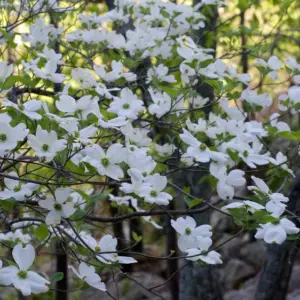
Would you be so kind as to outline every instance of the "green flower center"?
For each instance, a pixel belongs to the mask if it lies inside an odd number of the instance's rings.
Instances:
[[[191,233],[191,229],[190,228],[186,228],[185,231],[186,235],[190,235]]]
[[[27,271],[23,270],[20,270],[17,275],[19,276],[17,277],[20,277],[22,279],[26,279],[27,277]]]
[[[104,167],[107,167],[109,164],[109,159],[107,158],[103,158],[102,157],[101,162]]]
[[[15,192],[19,192],[21,189],[22,188],[18,185],[19,186],[15,186],[13,190]]]
[[[129,109],[130,107],[131,106],[127,103],[123,104],[123,106],[124,109]]]
[[[249,154],[248,151],[245,150],[243,153],[244,158],[245,157],[248,157]]]
[[[203,143],[200,145],[200,149],[202,150],[206,150],[207,149],[207,145]]]
[[[102,249],[98,246],[96,246],[95,249],[96,252],[100,252],[101,250]]]
[[[153,197],[157,197],[158,195],[157,191],[153,190],[150,192],[150,196]]]
[[[44,151],[48,151],[49,149],[49,145],[45,144],[42,145],[42,150]]]
[[[62,209],[62,205],[58,203],[55,203],[54,205],[54,209],[57,211],[61,211]]]
[[[7,135],[3,133],[1,134],[0,135],[0,141],[5,142],[7,139]]]

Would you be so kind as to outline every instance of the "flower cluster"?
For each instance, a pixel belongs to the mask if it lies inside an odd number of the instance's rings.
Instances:
[[[42,247],[48,247],[52,239],[61,239],[69,246],[78,262],[79,267],[70,266],[79,282],[78,288],[85,284],[106,292],[106,286],[97,272],[105,267],[119,269],[121,265],[137,263],[135,254],[121,255],[143,238],[134,233],[129,247],[122,249],[110,226],[107,230],[95,223],[115,223],[135,217],[142,217],[145,224],[153,226],[152,230],[162,230],[162,221],[156,215],[171,215],[170,206],[184,208],[181,215],[193,215],[194,206],[209,207],[232,217],[237,224],[245,229],[256,229],[255,238],[279,244],[299,234],[299,228],[288,217],[296,217],[286,208],[290,199],[282,193],[296,177],[288,149],[273,150],[270,141],[280,139],[296,142],[300,141],[299,133],[283,119],[286,114],[297,115],[300,110],[300,63],[293,57],[278,57],[260,58],[252,65],[256,72],[276,84],[283,74],[293,83],[279,97],[254,84],[250,73],[240,73],[239,68],[216,56],[214,50],[200,45],[194,31],[204,30],[207,22],[204,12],[214,5],[224,5],[223,0],[203,1],[195,6],[163,1],[147,1],[115,0],[115,7],[103,15],[89,14],[70,1],[49,0],[11,4],[8,0],[5,7],[24,17],[24,23],[31,22],[26,31],[18,22],[6,26],[8,34],[0,36],[0,46],[16,48],[15,62],[0,61],[0,179],[3,179],[0,192],[1,220],[12,231],[0,233],[0,239],[13,248],[12,254],[17,266],[8,266],[0,269],[0,284],[14,287],[25,295],[48,292],[50,282],[42,276],[29,270],[35,258],[34,243],[43,241]],[[205,264],[222,264],[221,255],[212,249],[213,228],[208,224],[198,226],[191,216],[171,220],[171,225],[178,234],[178,246],[188,260]],[[209,186],[213,195],[219,200],[218,204],[191,193],[187,184],[191,173],[204,175],[197,178]],[[108,204],[119,207],[117,215],[106,216]],[[184,174],[182,182],[178,182],[177,174]],[[50,20],[41,16],[49,12]],[[15,207],[17,215],[8,212]],[[263,113],[272,108],[272,114]]]

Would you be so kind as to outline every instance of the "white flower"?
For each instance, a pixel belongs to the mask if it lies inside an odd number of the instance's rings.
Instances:
[[[48,286],[50,282],[35,272],[28,270],[34,262],[35,256],[35,251],[33,247],[29,244],[24,247],[20,244],[17,244],[12,251],[12,255],[18,267],[14,266],[10,266],[0,269],[0,284],[7,286],[11,285],[11,284],[25,296],[31,295],[31,293],[36,294],[44,293],[49,290]]]
[[[107,111],[110,112],[116,113],[119,117],[126,117],[133,120],[138,118],[138,114],[144,110],[143,101],[139,100],[135,94],[128,88],[125,88],[121,90],[120,97],[114,97],[114,99]]]
[[[13,70],[13,65],[8,65],[8,62],[4,61],[1,61],[0,64],[0,82],[3,82],[12,74]]]
[[[186,252],[187,252],[187,256],[193,256],[185,258],[188,260],[195,261],[201,260],[203,263],[215,265],[216,264],[222,264],[223,262],[221,259],[221,255],[215,251],[210,251],[206,254],[200,254],[204,251],[202,250],[194,248],[193,248],[191,249],[187,249]]]
[[[94,249],[97,253],[96,255],[97,259],[106,264],[110,264],[114,262],[118,262],[122,264],[127,264],[136,263],[138,262],[134,259],[130,257],[124,256],[119,256],[116,249],[117,245],[117,239],[112,237],[111,235],[106,235],[101,238],[99,242],[97,242],[94,238],[90,237],[87,242],[88,242],[89,246]],[[106,252],[114,252],[112,253],[104,253]]]
[[[242,92],[241,97],[242,100],[246,100],[249,104],[253,104],[254,105],[263,107],[263,108],[271,106],[273,101],[271,96],[270,95],[265,93],[259,95],[253,90],[247,89]]]
[[[186,121],[186,125],[189,131],[193,132],[194,133],[202,132],[206,132],[208,128],[206,120],[204,120],[200,118],[198,119],[198,123],[192,123],[189,117]]]
[[[121,132],[125,135],[126,139],[127,139],[137,145],[142,147],[147,146],[151,143],[152,140],[148,137],[149,130],[145,128],[134,128],[131,123],[127,123],[125,126],[121,127]]]
[[[262,59],[257,59],[257,63],[262,66],[271,70],[271,72],[269,72],[269,74],[272,80],[276,80],[278,77],[277,72],[275,71],[279,70],[282,67],[282,63],[278,58],[277,56],[273,56],[269,58],[267,62]]]
[[[247,210],[253,213],[258,210],[262,210],[266,208],[265,207],[255,202],[248,200],[246,200],[242,202],[234,202],[222,207],[221,210],[223,211],[227,211],[228,209],[232,209],[246,207]]]
[[[295,176],[292,170],[288,168],[288,167],[286,163],[288,161],[287,157],[280,152],[278,152],[275,159],[270,157],[269,160],[270,162],[276,166],[280,166],[283,170],[285,170],[291,174],[291,175],[295,177]]]
[[[9,106],[13,107],[17,110],[24,114],[29,118],[33,120],[38,120],[42,119],[42,116],[38,113],[36,111],[42,108],[42,102],[37,100],[30,100],[26,102],[21,105],[18,105],[8,100],[5,100],[4,103],[5,106]]]
[[[119,79],[120,78],[125,78],[125,80],[129,82],[134,81],[136,80],[136,76],[134,73],[130,72],[123,72],[123,65],[121,61],[116,62],[118,61],[113,60],[111,63],[111,69],[113,69],[109,72],[106,72],[105,67],[106,66],[98,66],[94,65],[94,69],[98,76],[104,80],[108,82],[113,82]]]
[[[149,83],[155,78],[159,81],[163,82],[174,83],[176,82],[175,77],[172,75],[167,75],[169,70],[168,67],[167,67],[162,64],[159,65],[159,66],[151,68],[147,71],[147,78],[146,83]]]
[[[255,192],[260,192],[266,194],[268,194],[270,190],[266,183],[261,179],[257,177],[253,176],[251,176],[251,178],[254,182],[257,185],[255,186],[248,186],[248,189]]]
[[[168,205],[169,201],[172,200],[172,196],[169,194],[161,191],[167,186],[167,178],[158,174],[154,174],[153,176],[149,176],[147,177],[147,181],[141,186],[139,192],[139,196],[144,197],[145,202],[150,203],[155,203],[161,205]]]
[[[91,145],[85,149],[86,156],[83,160],[83,162],[86,162],[95,167],[100,175],[104,175],[119,181],[124,175],[122,169],[116,163],[121,163],[124,159],[124,149],[121,144],[115,143],[110,146],[105,153],[103,149],[98,145]]]
[[[196,74],[195,70],[189,66],[183,63],[181,65],[180,63],[181,79],[184,82],[182,83],[188,84],[190,82],[190,78],[191,76],[195,76]]]
[[[92,125],[91,125],[81,129],[78,133],[78,138],[81,143],[86,145],[87,144],[93,144],[93,141],[89,138],[92,138],[96,133],[98,129]]]
[[[58,139],[56,131],[51,130],[53,131],[47,132],[49,131],[43,130],[39,124],[36,133],[36,135],[29,134],[28,137],[28,141],[31,147],[35,150],[36,154],[38,157],[42,157],[46,159],[46,161],[51,161],[57,153],[57,152],[61,151],[65,149],[67,145],[67,141],[64,139]]]
[[[124,192],[125,193],[134,193],[138,195],[140,191],[140,189],[145,180],[145,178],[140,170],[133,168],[127,171],[128,174],[131,178],[131,183],[122,183],[120,190]]]
[[[179,135],[183,142],[189,145],[187,149],[187,154],[194,158],[195,158],[195,160],[203,163],[208,162],[212,159],[213,160],[222,162],[226,162],[228,158],[228,156],[227,155],[220,152],[213,151],[208,148],[206,144],[199,142],[191,133],[184,129],[183,130],[183,134]]]
[[[280,121],[278,121],[278,119],[280,116],[280,114],[276,113],[275,113],[270,116],[270,122],[271,126],[276,128],[278,131],[279,132],[287,131],[291,131],[289,125],[287,123]]]
[[[39,186],[39,185],[32,183],[21,184],[21,182],[20,181],[16,179],[4,178],[4,183],[6,187],[3,191],[0,192],[0,199],[2,200],[11,198],[15,198],[16,201],[26,201],[26,198],[29,198],[32,194]],[[11,172],[7,174],[9,175],[18,178],[18,176],[16,172]]]
[[[176,149],[174,145],[172,144],[165,143],[164,145],[154,144],[154,149],[157,151],[159,155],[164,156],[171,156],[175,150]]]
[[[211,174],[217,178],[218,178],[217,191],[220,198],[224,200],[233,199],[234,195],[234,187],[236,187],[243,186],[246,182],[245,177],[244,179],[245,172],[241,170],[234,170],[230,171],[227,175],[227,170],[226,166],[219,166],[221,165],[215,163],[211,163],[210,166],[210,170]]]
[[[102,291],[106,291],[106,289],[105,285],[101,280],[100,276],[95,272],[95,268],[92,266],[87,265],[85,262],[81,262],[79,266],[79,272],[77,272],[73,266],[69,266],[77,277],[84,281],[89,285],[97,289]]]
[[[133,197],[129,196],[114,196],[113,194],[109,194],[109,200],[121,206],[122,205],[129,206],[131,198]]]
[[[12,120],[11,119],[8,115],[4,114],[0,114],[0,155],[4,153],[4,154],[12,150],[16,147],[18,142],[23,141],[27,135],[28,135],[29,131],[26,127],[25,124],[21,123],[14,127],[13,127],[8,123]]]
[[[58,225],[61,221],[61,217],[67,218],[71,216],[76,210],[73,203],[70,200],[70,195],[73,189],[69,188],[59,188],[55,190],[55,199],[53,196],[49,196],[44,200],[40,200],[39,202],[39,206],[46,209],[50,210],[45,220],[46,224],[49,225]]]
[[[197,248],[199,243],[198,236],[200,239],[209,238],[212,236],[211,227],[210,225],[203,225],[196,227],[197,225],[195,221],[192,217],[186,216],[188,217],[181,217],[176,220],[177,221],[171,220],[171,225],[179,234],[178,243],[178,247],[181,251],[186,252],[188,248],[189,249],[193,248]]]
[[[72,69],[72,70],[71,74],[73,79],[77,81],[82,89],[89,89],[96,86],[97,85],[97,81],[96,80],[91,73],[90,70],[81,68],[75,68],[77,69]]]
[[[272,244],[271,243],[281,244],[287,239],[287,235],[290,234],[296,234],[300,231],[299,230],[295,225],[294,223],[285,218],[282,218],[278,224],[266,223],[268,224],[260,224],[261,228],[257,229],[257,234],[256,232],[255,238],[260,239],[264,239],[266,243]]]
[[[1,233],[0,236],[0,240],[7,241],[9,241],[16,244],[20,243],[21,244],[25,244],[29,243],[32,239],[32,237],[28,234],[24,234],[22,231],[22,229],[18,229],[13,232],[12,231],[5,233]]]
[[[149,92],[154,103],[150,104],[148,108],[149,113],[156,116],[158,118],[162,117],[165,114],[170,111],[172,102],[171,99],[171,97],[166,93],[161,93],[158,91],[151,88],[148,88]]]
[[[102,116],[99,109],[98,102],[99,98],[97,97],[92,97],[91,95],[87,95],[83,96],[77,101],[72,97],[68,95],[61,95],[58,101],[54,102],[58,110],[67,114],[71,114],[72,115],[76,113],[77,113],[79,119],[86,120],[89,114],[94,114],[97,118],[102,118]]]

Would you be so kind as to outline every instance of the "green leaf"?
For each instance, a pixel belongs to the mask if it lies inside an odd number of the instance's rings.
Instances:
[[[203,199],[195,199],[189,200],[191,199],[185,199],[186,204],[187,202],[188,208],[191,208],[202,203],[203,201]]]
[[[132,236],[133,238],[136,242],[140,242],[142,240],[142,236],[139,236],[137,233],[133,232],[132,232]]]
[[[295,131],[291,132],[287,131],[283,131],[278,133],[278,136],[282,137],[288,140],[295,141],[300,141],[300,131]]]
[[[53,274],[50,279],[50,282],[53,282],[51,283],[61,281],[64,277],[64,273],[62,272],[57,272]]]
[[[45,240],[47,237],[49,233],[47,226],[43,223],[41,224],[36,228],[35,233],[34,233],[37,239],[41,241]]]
[[[13,209],[16,203],[16,200],[13,198],[12,198],[5,200],[1,200],[0,205],[1,207],[7,211],[9,211]]]

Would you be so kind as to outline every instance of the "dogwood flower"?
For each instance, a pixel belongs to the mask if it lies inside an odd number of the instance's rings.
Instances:
[[[177,221],[171,220],[171,225],[179,234],[178,243],[178,247],[181,251],[186,252],[188,248],[189,249],[194,248],[198,248],[198,244],[199,242],[197,238],[209,238],[212,236],[211,227],[210,225],[201,225],[197,227],[197,225],[195,221],[192,217],[186,216],[188,217],[181,217],[176,220]]]
[[[16,172],[11,172],[7,174],[14,177],[17,179],[5,178],[4,179],[4,183],[6,187],[3,191],[0,191],[0,199],[2,200],[6,199],[13,198],[17,201],[24,201],[32,195],[34,191],[38,189],[39,185],[32,183],[27,183],[23,184],[22,185],[20,181],[18,181],[18,176]]]
[[[121,90],[120,97],[114,97],[114,99],[107,111],[115,113],[120,117],[126,117],[133,120],[138,118],[138,114],[144,110],[143,101],[139,100],[135,94],[128,88],[125,88]]]
[[[257,59],[257,63],[263,67],[267,68],[271,70],[269,73],[270,76],[272,80],[276,80],[278,77],[277,71],[282,67],[282,63],[278,58],[277,56],[271,56],[268,60],[267,62],[262,59],[261,58]]]
[[[268,224],[260,224],[260,228],[257,229],[257,233],[255,234],[255,238],[260,239],[264,239],[265,242],[270,244],[272,243],[281,244],[287,239],[287,235],[292,234],[296,234],[299,232],[299,228],[296,227],[294,223],[289,220],[285,218],[282,218],[279,222],[278,224],[266,223]]]
[[[194,248],[192,249],[188,249],[186,250],[187,254],[187,260],[196,261],[200,260],[200,261],[205,263],[214,265],[217,264],[222,264],[223,262],[221,259],[221,255],[215,251],[210,251],[206,254],[200,254],[204,251],[199,249]],[[191,256],[193,257],[188,257]]]
[[[105,285],[101,280],[100,276],[95,272],[95,268],[92,266],[87,265],[85,262],[81,262],[79,266],[79,271],[77,272],[75,268],[73,266],[69,266],[69,268],[73,271],[75,275],[83,281],[84,281],[89,285],[97,289],[102,291],[106,291],[106,289]]]
[[[288,124],[284,122],[280,121],[278,121],[278,119],[280,116],[280,114],[276,113],[275,113],[270,116],[270,122],[271,126],[276,128],[278,131],[279,132],[287,131],[291,131],[291,130]]]
[[[146,83],[150,83],[153,79],[154,78],[162,82],[175,83],[176,81],[174,75],[167,75],[169,70],[168,67],[167,67],[162,64],[159,65],[159,66],[151,68],[147,71],[147,78]]]
[[[121,144],[115,143],[110,146],[105,153],[103,149],[98,145],[94,145],[88,146],[85,150],[86,157],[83,160],[83,162],[86,162],[95,167],[100,175],[105,175],[116,180],[120,180],[124,175],[122,169],[116,163],[121,163],[124,159],[123,155],[125,150]]]
[[[234,170],[230,171],[227,175],[227,169],[225,165],[221,165],[216,163],[211,163],[210,166],[210,170],[211,174],[217,178],[219,180],[217,186],[217,190],[218,194],[221,199],[226,200],[233,199],[234,195],[234,187],[236,187],[243,186],[246,182],[245,177],[244,179],[245,172],[241,170]]]
[[[35,272],[28,270],[34,262],[35,256],[35,251],[32,245],[28,244],[24,247],[20,244],[18,244],[13,248],[12,255],[18,266],[11,266],[5,267],[0,269],[0,284],[7,286],[11,285],[11,284],[25,296],[28,296],[32,294],[38,294],[47,292],[49,289],[48,284],[49,286],[50,282]]]
[[[42,108],[42,102],[37,100],[30,100],[20,105],[18,105],[8,100],[6,100],[5,99],[4,104],[6,107],[10,107],[10,106],[19,111],[25,115],[29,118],[33,120],[41,120],[42,118],[41,114],[37,113],[36,111]]]
[[[58,225],[61,221],[61,217],[67,218],[71,216],[76,210],[73,203],[70,200],[70,195],[73,189],[69,188],[57,188],[54,193],[55,197],[51,196],[48,196],[45,200],[41,200],[38,202],[41,207],[46,209],[50,211],[46,217],[45,221],[47,225]]]
[[[179,135],[183,142],[189,145],[187,149],[187,154],[194,158],[195,158],[195,160],[203,163],[208,162],[212,159],[213,160],[217,161],[224,162],[228,159],[227,155],[222,153],[210,150],[206,144],[200,142],[190,133],[187,130],[183,129],[183,134]]]
[[[97,75],[105,81],[110,82],[116,81],[120,78],[125,78],[125,80],[129,82],[134,81],[135,81],[137,76],[134,73],[130,72],[123,72],[123,66],[122,62],[113,60],[111,63],[111,69],[113,69],[109,72],[106,72],[105,67],[106,66],[98,66],[94,65],[94,69]]]
[[[67,114],[69,114],[73,115],[73,114],[77,113],[79,119],[86,120],[89,114],[94,114],[97,118],[102,118],[102,114],[101,114],[99,109],[98,102],[99,98],[97,97],[92,97],[91,95],[87,95],[83,96],[79,99],[77,101],[72,97],[68,95],[61,95],[58,101],[54,102],[58,110]]]
[[[94,238],[90,237],[87,241],[90,247],[94,249],[97,253],[96,255],[97,259],[106,264],[110,264],[114,262],[118,262],[122,264],[126,264],[137,263],[137,262],[134,258],[125,256],[119,256],[116,249],[117,245],[117,239],[112,237],[111,235],[106,235],[101,238],[99,242],[97,242]],[[114,252],[112,253],[104,253],[106,252]]]
[[[161,191],[167,186],[167,178],[158,174],[154,174],[153,176],[149,176],[147,177],[145,182],[140,188],[139,192],[139,196],[144,197],[145,202],[150,203],[155,203],[161,205],[167,205],[172,198],[173,197],[169,194]]]
[[[8,152],[12,150],[17,146],[18,142],[23,141],[27,135],[28,135],[29,131],[26,127],[25,124],[21,123],[14,127],[13,127],[9,124],[11,120],[11,119],[8,115],[4,114],[0,114],[0,155]]]
[[[230,209],[240,208],[244,207],[249,211],[252,213],[253,213],[256,211],[265,209],[265,207],[261,205],[260,204],[253,201],[247,200],[242,201],[244,202],[234,202],[222,207],[221,210],[223,211],[227,211]]]
[[[49,133],[47,130],[43,130],[38,124],[36,135],[30,134],[28,136],[28,141],[30,145],[35,151],[37,156],[43,158],[47,161],[51,161],[58,152],[63,150],[65,149],[67,145],[67,141],[64,139],[58,139],[56,131],[51,130]]]
[[[295,177],[295,176],[292,170],[289,168],[288,167],[286,163],[288,160],[286,156],[282,154],[283,153],[279,151],[276,155],[276,157],[274,158],[270,157],[269,160],[273,165],[278,166],[289,173],[293,176]]]
[[[149,92],[154,103],[150,104],[148,108],[149,113],[155,115],[159,118],[161,117],[169,111],[170,111],[172,102],[171,99],[171,97],[166,93],[161,93],[158,91],[151,88],[149,88]]]

